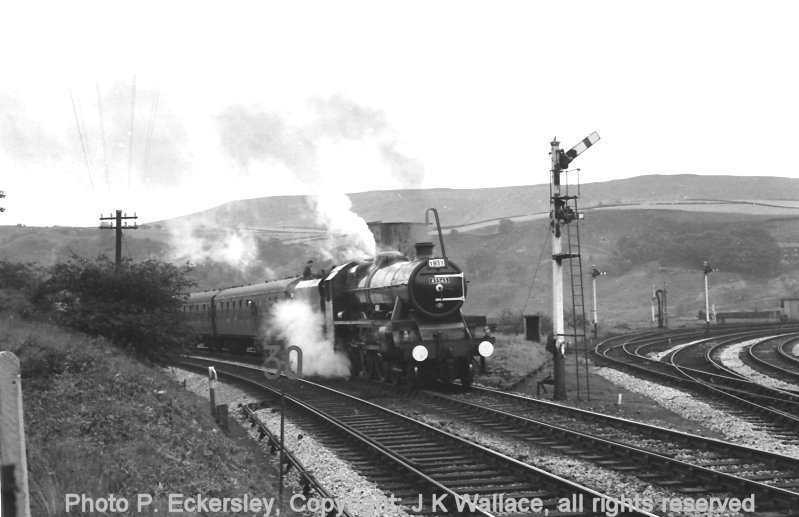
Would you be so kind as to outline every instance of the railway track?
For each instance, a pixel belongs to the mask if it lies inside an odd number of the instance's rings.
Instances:
[[[402,506],[412,514],[447,515],[458,512],[465,515],[526,515],[575,516],[606,515],[608,511],[622,510],[617,515],[634,516],[654,516],[651,512],[635,509],[620,509],[618,501],[598,492],[379,406],[375,404],[324,386],[306,381],[286,383],[286,401],[294,416],[298,416],[318,428],[321,424],[327,431],[316,437],[332,445],[359,470],[382,489],[394,495]],[[275,401],[279,395],[276,387],[264,379],[263,372],[255,368],[237,365],[221,364],[216,362],[217,373],[267,390]],[[198,359],[183,359],[181,365],[203,370],[214,362]]]
[[[770,432],[777,438],[783,440],[799,440],[799,398],[796,394],[766,387],[743,378],[713,364],[710,353],[719,346],[750,339],[763,338],[798,330],[793,327],[788,330],[762,329],[737,331],[729,335],[718,335],[707,337],[703,333],[663,334],[647,334],[614,338],[601,342],[595,349],[595,355],[600,361],[645,377],[655,377],[658,382],[693,391],[708,400],[713,405],[735,414]],[[650,357],[658,350],[663,354],[665,349],[669,352],[658,359]]]
[[[741,358],[755,369],[767,375],[775,377],[787,383],[799,385],[799,358],[791,352],[799,340],[798,336],[793,335],[760,341],[747,348],[746,352]]]
[[[448,421],[459,419],[484,428],[489,433],[499,433],[530,444],[537,444],[559,452],[593,462],[603,467],[632,474],[649,483],[657,484],[682,496],[711,497],[721,494],[728,497],[743,493],[755,495],[758,502],[767,501],[758,505],[758,515],[799,515],[799,459],[619,418],[483,388],[473,388],[465,393],[449,395],[428,391],[412,391],[364,381],[358,383],[336,382],[330,383],[340,391],[367,391],[376,404],[389,407],[404,406],[414,412],[421,410],[431,414],[446,416]],[[411,450],[421,443],[398,438],[404,450]],[[385,397],[375,397],[375,390],[385,392]]]
[[[311,492],[315,491],[321,501],[328,501],[331,506],[337,507],[344,502],[336,499],[316,478],[312,473],[308,471],[296,456],[290,451],[284,449],[279,469],[287,468],[294,468],[298,473],[300,483],[303,487],[302,495],[307,500],[310,496]],[[280,437],[271,432],[267,425],[256,416],[257,405],[249,405],[241,408],[242,413],[251,423],[253,427],[257,426],[261,438],[268,438],[268,444],[273,453],[280,447]],[[353,517],[352,513],[346,508],[341,508],[337,513],[339,517]]]
[[[727,497],[742,493],[755,494],[758,501],[769,501],[758,508],[758,515],[794,515],[799,513],[799,459],[646,424],[484,388],[472,387],[468,392],[452,395],[429,391],[414,392],[378,385],[377,389],[406,394],[411,400],[398,402],[410,410],[443,416],[449,421],[459,419],[484,428],[487,433],[508,435],[531,444],[538,444],[565,454],[589,461],[613,470],[625,472],[679,494],[706,497],[710,494],[726,492]]]

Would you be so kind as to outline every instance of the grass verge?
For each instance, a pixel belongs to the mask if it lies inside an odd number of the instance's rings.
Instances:
[[[536,375],[545,367],[547,358],[543,344],[524,340],[524,335],[509,335],[497,333],[494,353],[486,361],[487,373],[479,375],[476,380],[483,385],[501,389],[511,389],[523,381]]]
[[[199,515],[193,511],[169,512],[168,502],[171,493],[186,497],[225,498],[250,497],[271,498],[277,496],[276,483],[259,446],[247,438],[232,438],[218,430],[211,416],[207,401],[187,392],[158,368],[132,359],[102,339],[94,339],[45,324],[28,322],[3,316],[0,320],[0,349],[12,351],[19,356],[21,364],[32,514],[43,517],[93,513],[74,508],[66,514],[66,494],[84,494],[90,498],[108,498],[110,493],[130,501],[131,509],[118,515],[143,515],[158,507],[158,514]],[[153,501],[147,512],[136,513],[135,503],[138,494],[149,494]],[[212,515],[241,515],[222,511]],[[293,515],[283,508],[280,515]]]

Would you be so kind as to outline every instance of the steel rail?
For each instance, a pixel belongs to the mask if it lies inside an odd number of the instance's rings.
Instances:
[[[515,470],[523,472],[525,477],[534,479],[558,491],[565,490],[572,494],[582,494],[590,499],[601,500],[616,500],[611,497],[579,484],[520,461],[408,417],[382,407],[376,404],[307,380],[302,380],[300,386],[307,386],[326,393],[331,393],[346,400],[350,404],[355,404],[360,407],[367,408],[423,431],[427,434],[439,437],[462,449],[475,451],[468,456],[474,457],[475,453],[505,464],[508,472]],[[415,462],[396,452],[383,448],[384,454],[392,460],[404,465],[420,476],[447,490],[453,498],[462,500],[465,496],[452,491],[414,467]],[[337,425],[358,435],[364,443],[374,447],[383,447],[379,443],[336,417],[325,415],[325,419],[337,422]],[[627,516],[653,516],[656,515],[636,508],[619,514]],[[286,398],[294,403],[301,401],[296,396],[287,394]],[[261,371],[256,368],[230,364],[234,368],[238,368]],[[230,373],[217,367],[217,372],[222,375]],[[310,411],[322,412],[306,404]],[[338,402],[335,407],[347,407]]]
[[[324,500],[333,501],[337,500],[316,478],[311,472],[306,469],[302,463],[285,444],[281,445],[279,437],[275,435],[261,419],[256,416],[253,407],[257,407],[259,404],[251,404],[240,407],[242,412],[254,426],[258,427],[259,433],[259,439],[268,438],[268,444],[277,448],[282,448],[284,457],[287,461],[298,473],[300,477],[300,481],[303,486],[303,494],[307,496],[311,489],[315,490]],[[352,513],[344,507],[340,514],[341,517],[354,517]],[[282,469],[284,465],[279,465],[278,468]]]
[[[624,462],[634,462],[638,465],[644,464],[656,468],[667,466],[684,475],[693,477],[710,487],[709,492],[721,487],[733,495],[742,492],[756,494],[758,500],[780,501],[780,506],[789,511],[799,511],[799,492],[790,491],[681,460],[674,459],[645,449],[566,428],[562,426],[478,404],[431,392],[425,392],[426,395],[483,413],[492,415],[502,420],[543,430],[548,434],[560,436],[571,444],[587,445],[591,451],[607,451]],[[779,461],[786,462],[791,458],[766,454]],[[799,469],[799,460],[790,462],[793,469]],[[693,436],[695,443],[705,444],[701,437]],[[730,444],[718,441],[725,448]],[[654,426],[648,426],[658,431],[662,429]],[[799,478],[799,471],[792,476]],[[760,452],[751,449],[747,453]]]
[[[799,429],[799,417],[782,409],[772,406],[773,399],[766,398],[767,405],[761,404],[745,398],[746,393],[730,388],[722,389],[718,386],[713,384],[709,377],[705,380],[699,380],[687,374],[682,367],[640,355],[630,351],[639,336],[632,336],[628,338],[621,336],[602,341],[594,347],[594,355],[602,361],[609,362],[617,367],[626,368],[638,373],[643,373],[656,376],[672,385],[678,385],[694,389],[707,394],[713,394],[729,402],[745,408],[749,411],[775,421],[789,429]],[[626,356],[627,361],[609,356],[610,351],[620,349]],[[676,336],[682,339],[694,337],[696,333],[687,333],[682,336]],[[686,346],[669,355],[667,359],[672,362],[675,354],[683,350]],[[724,376],[703,372],[708,376],[716,375],[715,379],[720,379]],[[697,342],[706,342],[714,338],[705,338]],[[763,395],[752,394],[751,396],[763,399]],[[757,329],[758,334],[765,329]],[[680,372],[679,376],[670,372]],[[748,329],[747,335],[753,332]],[[646,346],[652,346],[651,342]]]
[[[796,343],[799,338],[795,334],[787,337],[783,336],[781,340],[769,340],[754,344],[747,348],[747,358],[757,365],[769,372],[776,372],[789,382],[795,383],[799,382],[799,358],[793,357],[784,350],[788,345],[792,345]],[[769,361],[766,356],[772,356],[779,361],[782,361],[782,365]],[[762,347],[767,349],[763,352],[761,352]],[[778,341],[772,344],[771,341]],[[767,348],[772,346],[772,349]]]
[[[413,465],[377,442],[349,425],[334,418],[293,396],[284,392],[286,402],[310,414],[354,440],[364,447],[375,452],[383,459],[389,461],[424,484],[434,488],[434,492],[446,494],[447,499],[441,502],[453,502],[461,499],[461,496],[422,472]],[[280,390],[262,381],[257,381],[249,377],[222,370],[217,367],[217,374],[248,384],[267,391],[276,397],[281,397]],[[206,360],[229,367],[262,371],[258,368],[248,366],[227,364],[212,360]],[[206,366],[184,361],[177,361],[177,364],[197,369],[203,368]],[[493,515],[478,508],[472,514],[486,517],[494,517]]]

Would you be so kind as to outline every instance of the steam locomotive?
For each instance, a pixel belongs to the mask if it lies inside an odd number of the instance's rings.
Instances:
[[[183,310],[195,333],[206,347],[238,352],[263,350],[268,342],[269,312],[274,305],[285,300],[300,300],[322,316],[323,335],[333,349],[345,352],[349,357],[351,375],[411,386],[431,377],[447,383],[457,379],[466,387],[474,380],[478,358],[488,358],[493,352],[493,339],[488,328],[476,332],[470,328],[461,310],[466,294],[466,282],[462,270],[444,255],[434,256],[434,244],[425,242],[416,244],[416,258],[410,259],[396,251],[381,253],[372,259],[351,261],[337,266],[322,278],[297,277],[213,291],[191,293],[184,304]]]

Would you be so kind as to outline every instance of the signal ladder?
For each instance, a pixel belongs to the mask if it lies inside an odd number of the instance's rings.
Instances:
[[[584,358],[585,380],[585,390],[588,401],[590,398],[588,361],[586,317],[580,242],[579,221],[582,218],[578,209],[577,202],[579,195],[579,180],[577,181],[577,195],[570,195],[568,181],[566,183],[566,192],[561,197],[577,217],[569,224],[564,225],[565,229],[564,235],[562,257],[569,260],[569,266],[572,304],[571,325],[572,333],[567,335],[571,337],[574,345],[575,365],[575,375],[577,391],[577,399],[581,400],[580,371],[579,359],[582,354]]]

